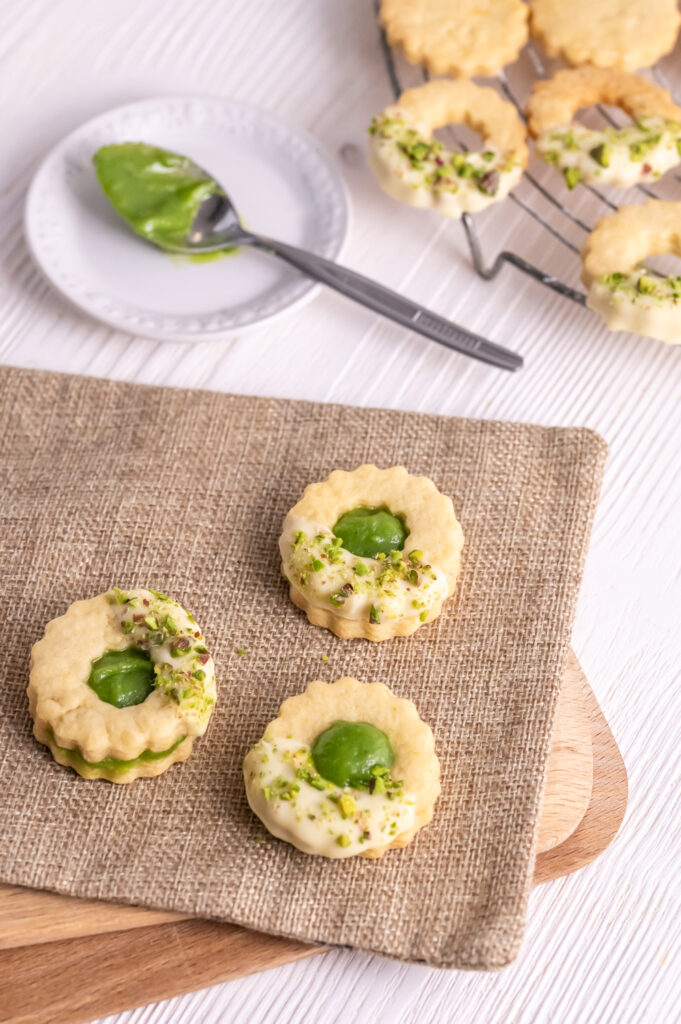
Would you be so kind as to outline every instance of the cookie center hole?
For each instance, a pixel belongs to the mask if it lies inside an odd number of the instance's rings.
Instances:
[[[433,134],[436,139],[453,152],[474,152],[483,150],[483,140],[481,135],[463,124],[455,124],[436,129]]]
[[[632,123],[632,119],[619,107],[600,104],[581,108],[575,114],[574,121],[592,130],[600,131],[606,128],[613,127],[617,129],[626,127]]]
[[[334,535],[340,538],[344,549],[361,558],[373,558],[380,554],[388,555],[392,551],[401,551],[409,533],[403,518],[384,507],[373,508],[365,507],[357,507],[346,512],[338,519],[333,528]]]
[[[154,689],[154,666],[148,653],[140,648],[130,647],[123,650],[109,650],[93,661],[87,683],[100,699],[118,708],[123,708],[142,703]]]
[[[341,787],[368,788],[373,792],[379,779],[385,779],[396,758],[389,739],[385,732],[368,722],[351,722],[338,719],[316,737],[311,749],[311,755],[316,770],[322,777]]]
[[[644,260],[644,264],[647,270],[651,272],[654,276],[667,277],[673,277],[681,275],[681,257],[673,254],[656,254],[648,257]]]

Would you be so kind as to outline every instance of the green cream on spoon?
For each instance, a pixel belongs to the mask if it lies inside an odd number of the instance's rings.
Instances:
[[[377,780],[387,776],[395,760],[395,756],[388,735],[369,722],[352,722],[337,720],[317,736],[311,748],[311,755],[316,771],[325,779],[341,787],[368,788],[373,792]]]
[[[358,507],[343,514],[333,527],[333,533],[342,540],[342,546],[356,556],[373,558],[379,553],[388,554],[393,550],[398,551],[402,550],[409,532],[402,518],[383,508],[372,508]]]
[[[93,161],[100,186],[116,211],[136,233],[161,248],[171,252],[184,242],[204,201],[214,194],[224,194],[220,184],[185,156],[141,142],[127,142],[100,147],[94,155]],[[194,260],[204,262],[236,251],[234,246],[217,252],[189,257]]]

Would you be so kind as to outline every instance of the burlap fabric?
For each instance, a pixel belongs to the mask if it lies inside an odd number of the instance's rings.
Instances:
[[[457,968],[499,968],[514,958],[522,939],[550,734],[607,447],[591,432],[159,388],[4,368],[0,370],[0,599],[3,625],[0,766],[0,879],[4,882],[193,913],[307,941],[346,945],[403,959]],[[208,731],[186,764],[127,787],[81,780],[33,740],[25,693],[30,647],[71,602],[106,590],[112,585],[158,587],[194,610],[216,658],[220,698]],[[387,682],[398,695],[411,697],[433,729],[441,762],[443,790],[434,821],[406,850],[389,852],[380,860],[329,861],[311,857],[269,837],[247,808],[242,781],[241,759],[287,696],[300,692],[312,678],[334,679],[345,674]],[[290,602],[280,573],[277,541],[283,517],[307,483],[367,461],[428,475],[452,498],[467,539],[459,588],[440,618],[409,637],[374,645],[364,640],[340,640],[310,624]]]

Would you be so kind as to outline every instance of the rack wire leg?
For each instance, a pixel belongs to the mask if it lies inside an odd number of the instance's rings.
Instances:
[[[464,214],[461,219],[468,243],[474,268],[477,274],[485,280],[493,280],[501,270],[505,262],[509,263],[541,283],[582,306],[586,305],[586,295],[568,286],[558,279],[535,266],[516,254],[508,251],[503,251],[499,254],[491,265],[487,266],[484,261],[480,244],[474,228],[472,219],[469,214]]]

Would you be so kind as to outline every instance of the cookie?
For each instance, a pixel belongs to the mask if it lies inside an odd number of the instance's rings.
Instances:
[[[681,161],[681,111],[666,90],[633,73],[586,66],[580,68],[560,70],[548,80],[536,83],[527,106],[527,115],[530,132],[536,139],[538,151],[545,161],[556,166],[562,173],[570,189],[580,182],[627,187],[656,180]],[[599,103],[619,107],[633,119],[632,123],[621,128],[610,127],[594,130],[574,121],[576,110]]]
[[[44,636],[32,647],[28,697],[36,740],[48,746],[56,762],[71,767],[85,779],[103,778],[116,783],[128,783],[139,777],[156,776],[191,754],[193,739],[205,733],[215,700],[215,668],[193,616],[173,600],[155,590],[114,590],[71,605],[65,614],[47,623]]]
[[[681,276],[658,277],[643,266],[643,261],[651,255],[665,253],[681,256],[681,204],[651,200],[641,205],[621,207],[618,212],[600,220],[588,239],[582,253],[583,266],[582,279],[588,290],[587,305],[601,315],[611,330],[632,332],[673,344],[681,344]]]
[[[381,0],[380,19],[390,44],[401,48],[410,62],[423,65],[433,74],[458,76],[495,75],[506,65],[516,60],[528,37],[528,6],[520,0]]]
[[[462,79],[457,81],[436,80],[403,93],[397,101],[372,121],[369,130],[369,163],[383,189],[394,198],[413,206],[433,209],[445,217],[458,218],[464,213],[473,213],[503,199],[520,180],[528,158],[525,128],[515,108],[492,89]],[[433,134],[438,128],[462,122],[483,136],[482,148],[478,151],[450,151]]]
[[[269,724],[262,739],[250,750],[244,761],[244,778],[249,805],[271,834],[310,854],[334,858],[382,856],[387,850],[408,846],[419,830],[431,821],[440,789],[440,771],[432,733],[411,701],[397,697],[383,683],[363,683],[347,676],[330,684],[318,680],[310,683],[304,692],[283,702],[278,717]]]
[[[531,34],[540,40],[549,56],[560,58],[573,65],[589,64],[603,68],[613,68],[630,71],[650,66],[674,48],[681,19],[675,0],[561,0],[530,0]]]
[[[309,485],[298,503],[287,513],[279,543],[283,574],[289,582],[292,602],[304,610],[310,622],[326,628],[343,638],[360,637],[375,641],[408,635],[439,616],[444,600],[453,593],[459,573],[463,536],[450,498],[440,493],[430,478],[411,476],[403,466],[382,470],[373,465],[364,465],[351,472],[335,470],[325,481]]]

